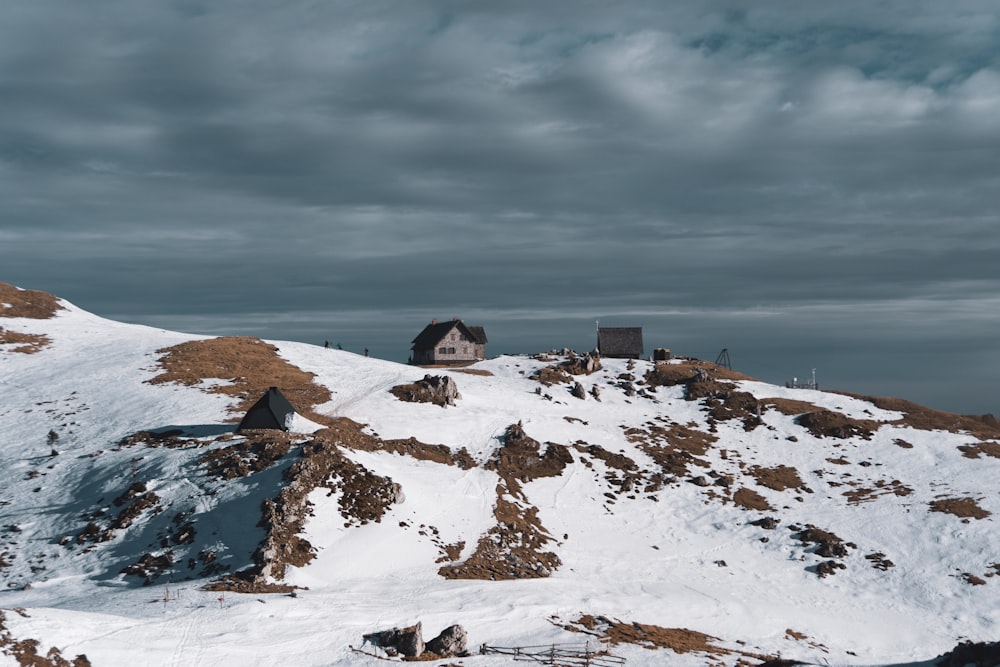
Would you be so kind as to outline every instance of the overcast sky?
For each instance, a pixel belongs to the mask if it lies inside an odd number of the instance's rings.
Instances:
[[[457,316],[487,328],[489,354],[594,347],[594,324],[644,327],[646,345],[712,360],[725,346],[735,368],[775,384],[816,371],[821,386],[910,399],[956,413],[1000,413],[1000,25],[996,0],[838,2],[590,1],[399,2],[175,0],[33,0],[0,7],[0,280],[55,293],[100,316],[183,331],[331,343],[403,362],[412,339],[430,319]]]

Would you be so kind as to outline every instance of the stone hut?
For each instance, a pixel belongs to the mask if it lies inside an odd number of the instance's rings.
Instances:
[[[466,326],[458,317],[446,322],[431,321],[412,342],[412,352],[410,363],[415,365],[466,364],[481,360],[486,358],[485,348],[487,340],[484,328],[480,326]]]

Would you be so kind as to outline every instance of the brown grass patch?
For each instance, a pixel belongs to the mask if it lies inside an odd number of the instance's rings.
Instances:
[[[733,494],[733,500],[736,505],[747,510],[768,511],[773,509],[764,497],[756,491],[742,487]]]
[[[783,491],[787,489],[802,489],[803,483],[795,468],[783,465],[780,465],[773,468],[765,468],[758,466],[754,466],[750,468],[749,472],[761,486],[777,491]]]
[[[552,538],[539,520],[537,508],[528,504],[520,483],[543,477],[558,476],[572,459],[568,448],[548,442],[543,455],[540,443],[526,435],[520,424],[513,424],[508,427],[503,438],[503,444],[484,467],[497,472],[501,480],[497,487],[497,503],[493,510],[498,523],[481,537],[473,554],[462,563],[442,567],[438,574],[449,579],[469,579],[502,580],[549,577],[562,563],[556,554],[544,550]]]
[[[492,377],[493,373],[490,371],[482,369],[460,368],[453,368],[452,371],[455,372],[465,373],[466,374],[479,376]]]
[[[903,418],[889,423],[896,425],[907,426],[919,430],[942,430],[955,433],[963,431],[983,440],[1000,438],[1000,423],[994,415],[970,416],[935,410],[906,400],[895,398],[867,396],[845,392],[835,392],[869,402],[882,409],[896,411],[904,413]]]
[[[963,457],[974,459],[978,459],[982,455],[1000,459],[1000,443],[992,442],[982,442],[977,444],[959,446],[958,449],[963,452]]]
[[[817,411],[817,406],[808,402],[799,400],[782,398],[763,398],[758,400],[764,408],[772,408],[784,415],[791,416],[795,416]]]
[[[821,410],[800,415],[795,421],[806,429],[814,436],[818,438],[829,437],[841,439],[860,437],[867,440],[871,438],[874,433],[882,424],[873,420],[853,419],[842,414],[826,410]]]
[[[45,292],[34,290],[22,290],[12,285],[0,281],[0,317],[40,319],[51,319],[56,312],[63,309],[54,295]]]
[[[892,480],[890,483],[883,480],[879,480],[875,483],[874,488],[859,488],[844,492],[843,494],[847,499],[848,504],[853,505],[857,505],[868,502],[872,502],[879,497],[887,495],[895,495],[901,497],[909,496],[913,491],[898,480]]]
[[[280,357],[276,347],[256,338],[246,337],[222,337],[183,343],[157,351],[163,355],[157,362],[163,372],[147,381],[151,384],[174,383],[193,386],[211,378],[227,380],[229,384],[210,387],[205,392],[237,397],[241,402],[229,410],[237,415],[229,421],[237,421],[270,386],[277,386],[299,414],[321,424],[328,424],[331,418],[315,413],[313,408],[329,401],[331,397],[329,390],[313,382],[315,375],[302,370]]]
[[[698,429],[695,424],[683,425],[672,421],[665,426],[649,422],[645,428],[631,427],[622,427],[627,440],[649,456],[669,475],[682,476],[689,473],[688,465],[692,464],[701,467],[710,467],[710,463],[698,457],[704,456],[713,444],[718,440],[717,436]]]
[[[41,334],[28,334],[15,332],[4,329],[0,326],[0,345],[15,345],[20,346],[10,350],[15,353],[32,354],[39,352],[50,344],[51,340],[48,336]]]
[[[738,372],[730,370],[707,361],[695,359],[687,359],[677,363],[668,363],[656,364],[645,376],[646,383],[655,386],[671,386],[690,383],[699,379],[708,380],[754,380],[756,379]]]
[[[414,438],[390,440],[382,440],[376,436],[364,433],[362,425],[347,418],[336,418],[328,421],[328,427],[314,434],[317,437],[335,441],[338,445],[350,449],[364,451],[384,451],[398,454],[421,460],[447,465],[454,465],[466,470],[476,467],[477,463],[464,447],[456,452],[444,445],[432,445],[420,442]]]
[[[936,500],[930,503],[930,511],[950,514],[962,518],[984,519],[992,514],[988,511],[978,506],[977,499],[970,497],[961,497],[959,498],[944,498]]]
[[[724,656],[737,655],[766,661],[770,656],[727,648],[718,644],[720,639],[704,633],[683,628],[665,628],[654,625],[633,622],[629,623],[603,616],[581,615],[564,626],[568,631],[583,632],[599,637],[601,641],[612,645],[623,644],[632,644],[653,650],[658,649],[669,649],[679,654],[688,653],[703,653],[718,659]]]

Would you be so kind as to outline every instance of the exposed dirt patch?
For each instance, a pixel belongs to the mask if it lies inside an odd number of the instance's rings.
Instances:
[[[978,459],[982,455],[1000,459],[1000,443],[994,442],[982,442],[969,445],[962,445],[957,448],[963,452],[963,457],[974,459]]]
[[[588,615],[580,615],[561,627],[570,631],[581,632],[598,637],[604,642],[614,645],[621,644],[632,644],[653,650],[658,649],[669,649],[679,654],[690,653],[702,653],[717,659],[726,656],[737,655],[766,661],[770,656],[725,647],[719,644],[720,639],[704,633],[683,628],[664,628],[659,626],[634,622],[629,623],[603,616]]]
[[[961,497],[959,498],[941,498],[930,503],[930,511],[934,512],[947,513],[962,518],[984,519],[992,514],[988,511],[978,506],[977,499],[970,497]]]
[[[863,556],[870,562],[874,568],[882,571],[886,571],[895,566],[893,562],[887,558],[885,554],[881,552],[874,552]]]
[[[39,641],[32,639],[14,639],[6,626],[6,617],[3,611],[0,611],[0,654],[14,658],[21,667],[90,667],[91,663],[85,655],[78,655],[72,659],[68,659],[62,656],[61,651],[54,646],[44,652]]]
[[[225,447],[209,450],[197,462],[206,466],[210,474],[223,479],[233,479],[239,477],[246,477],[269,468],[290,451],[293,438],[285,432],[272,430],[248,430],[241,433],[246,439]]]
[[[0,326],[0,345],[17,345],[10,351],[15,353],[32,354],[39,352],[51,343],[51,338],[42,334],[28,334],[15,332],[4,329]]]
[[[369,522],[379,522],[391,505],[402,501],[402,489],[388,477],[379,476],[344,456],[334,440],[328,434],[325,438],[319,435],[302,446],[300,459],[283,474],[287,484],[276,498],[265,500],[262,504],[262,517],[257,526],[265,528],[265,537],[253,555],[253,566],[214,583],[206,590],[260,591],[269,592],[290,589],[281,583],[287,566],[301,567],[309,563],[315,556],[313,546],[300,535],[312,507],[307,497],[317,487],[326,487],[330,494],[340,492],[339,506],[346,526],[363,525]]]
[[[733,494],[733,500],[736,505],[747,510],[768,511],[773,509],[764,497],[756,491],[742,487]]]
[[[853,505],[857,505],[875,500],[879,497],[887,495],[895,495],[901,497],[909,496],[913,491],[898,480],[894,480],[887,482],[884,480],[879,480],[874,483],[874,488],[858,488],[844,492],[843,494],[847,499],[848,504]]]
[[[482,369],[460,368],[451,368],[450,371],[474,375],[488,377],[492,377],[493,373],[490,371]]]
[[[996,439],[1000,438],[1000,420],[990,414],[978,416],[962,415],[935,410],[906,400],[894,398],[866,396],[844,392],[835,392],[867,401],[882,409],[903,412],[905,417],[889,423],[896,425],[908,426],[918,430],[942,430],[955,433],[963,431],[983,440]]]
[[[787,489],[801,489],[804,485],[795,468],[783,465],[781,465],[771,468],[765,468],[758,466],[754,466],[749,469],[749,474],[762,486],[777,491],[783,491]]]
[[[504,479],[513,494],[524,497],[520,487],[520,482],[527,482],[537,478],[558,476],[573,459],[567,447],[553,443],[547,443],[543,454],[540,443],[527,436],[520,424],[509,425],[502,439],[502,446],[496,449],[492,459],[485,464],[485,469],[494,470]]]
[[[781,413],[790,416],[794,416],[814,412],[818,409],[814,404],[804,401],[792,399],[780,398],[764,398],[759,400],[762,405],[766,408],[772,408]]]
[[[51,319],[58,311],[63,309],[54,295],[42,291],[32,290],[23,290],[7,283],[0,282],[0,317],[39,319]]]
[[[661,418],[656,419],[661,423],[647,422],[645,428],[631,427],[623,427],[627,440],[652,458],[667,475],[682,476],[689,474],[689,464],[705,468],[711,467],[709,463],[702,458],[718,439],[715,435],[699,430],[695,424],[684,425]]]
[[[222,337],[188,342],[158,350],[163,355],[157,362],[163,372],[148,381],[152,384],[171,383],[195,386],[209,379],[227,380],[227,384],[208,387],[205,392],[233,396],[241,402],[229,410],[235,415],[231,421],[238,421],[269,387],[276,385],[298,413],[317,423],[326,424],[331,418],[313,412],[313,408],[329,401],[332,396],[326,388],[313,382],[315,375],[301,370],[279,356],[277,348],[257,338],[245,337]]]
[[[567,447],[548,442],[544,454],[539,443],[526,435],[519,423],[508,427],[502,439],[503,443],[484,467],[496,471],[501,478],[497,488],[497,503],[493,511],[498,523],[481,537],[473,554],[462,563],[441,567],[439,574],[448,579],[473,579],[502,580],[549,577],[562,563],[556,554],[545,550],[546,546],[553,538],[540,522],[537,508],[528,504],[520,483],[543,477],[558,476],[573,459]]]
[[[963,573],[961,576],[963,580],[967,583],[971,585],[978,586],[985,585],[986,581],[979,577],[970,573]]]
[[[685,359],[677,362],[657,364],[647,372],[644,378],[647,384],[654,386],[671,386],[690,383],[699,380],[754,380],[754,378],[707,361],[695,359]]]
[[[854,437],[860,437],[864,439],[870,439],[874,433],[882,424],[872,420],[853,419],[842,414],[826,410],[821,410],[800,415],[795,422],[807,429],[814,437],[830,437],[840,439],[846,439]]]
[[[365,433],[362,425],[347,418],[336,418],[328,421],[328,427],[316,433],[316,437],[333,440],[343,447],[350,449],[364,451],[385,451],[407,456],[417,459],[448,465],[453,465],[465,470],[476,467],[477,463],[464,447],[455,452],[444,445],[432,445],[420,442],[414,438],[389,440],[383,440],[376,436]]]

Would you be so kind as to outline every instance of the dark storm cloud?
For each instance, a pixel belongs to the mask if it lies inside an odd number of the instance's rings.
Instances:
[[[997,411],[987,394],[998,313],[996,210],[1000,204],[1000,26],[992,2],[848,2],[790,7],[787,2],[572,2],[435,3],[63,2],[54,0],[5,6],[0,33],[0,279],[57,293],[103,315],[179,329],[317,341],[336,334],[396,360],[425,319],[457,315],[489,325],[495,352],[591,344],[593,320],[646,326],[649,339],[707,357],[727,344],[750,372],[777,381],[794,365],[835,367],[844,388],[900,394],[959,411]]]

